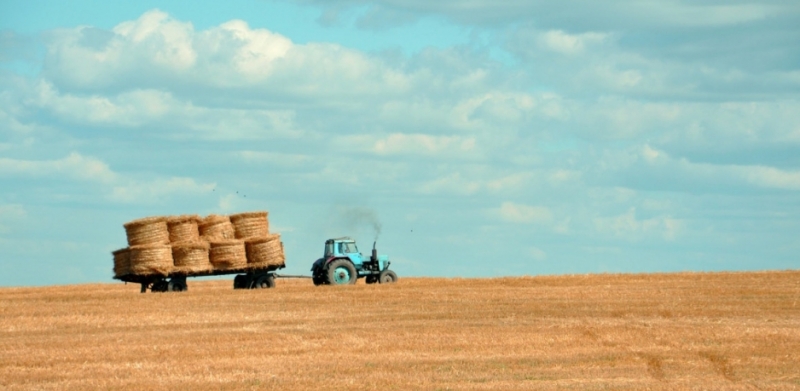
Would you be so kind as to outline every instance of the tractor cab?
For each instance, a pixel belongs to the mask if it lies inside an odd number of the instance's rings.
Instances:
[[[354,255],[361,255],[358,250],[358,249],[354,240],[347,238],[341,238],[339,239],[330,239],[326,241],[324,257],[348,257]]]
[[[326,240],[323,257],[314,262],[311,269],[315,285],[330,284],[355,284],[358,278],[364,277],[368,284],[378,282],[385,283],[397,281],[396,273],[388,269],[390,263],[386,255],[378,255],[374,242],[371,256],[365,256],[359,251],[355,241],[348,237],[343,237]]]

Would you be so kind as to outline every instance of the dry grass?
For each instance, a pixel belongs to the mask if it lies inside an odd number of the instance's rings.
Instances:
[[[0,389],[82,389],[315,390],[351,389],[398,390],[628,389],[767,390],[800,389],[800,272],[610,275],[485,279],[401,279],[399,284],[314,287],[308,280],[279,280],[275,290],[233,290],[230,281],[189,280],[190,292],[138,294],[138,285],[104,284],[36,288],[0,288]]]

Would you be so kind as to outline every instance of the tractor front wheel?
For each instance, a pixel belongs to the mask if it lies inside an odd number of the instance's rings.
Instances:
[[[392,271],[387,269],[387,270],[382,271],[379,276],[379,282],[382,284],[389,283],[393,283],[397,282],[398,278],[396,274]]]
[[[354,265],[349,260],[343,259],[337,259],[330,263],[328,267],[327,278],[328,276],[328,283],[332,285],[336,285],[355,284],[357,280],[357,274]]]

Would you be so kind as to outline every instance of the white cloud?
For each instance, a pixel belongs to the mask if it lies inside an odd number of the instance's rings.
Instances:
[[[216,187],[216,183],[197,183],[193,178],[179,177],[172,177],[170,178],[158,178],[147,181],[130,181],[124,184],[117,185],[113,187],[110,197],[113,201],[127,203],[145,203],[154,202],[167,197],[177,195],[187,196],[207,193]]]
[[[593,220],[595,228],[598,232],[628,239],[638,239],[645,235],[655,234],[660,236],[666,240],[674,240],[681,230],[683,223],[681,220],[675,219],[669,216],[662,216],[645,219],[637,219],[636,214],[636,208],[631,208],[626,212],[617,216],[597,218]]]
[[[523,204],[519,204],[511,202],[504,202],[495,212],[498,217],[503,220],[509,222],[527,224],[550,224],[553,219],[553,214],[549,208],[541,206],[532,206]]]
[[[66,177],[74,179],[104,183],[111,183],[117,179],[117,175],[110,169],[106,163],[98,159],[91,157],[87,157],[75,152],[73,152],[64,158],[55,160],[23,160],[7,158],[0,158],[0,175],[13,176],[48,177]]]
[[[647,26],[653,28],[715,26],[737,25],[765,19],[786,13],[792,14],[794,10],[788,3],[779,1],[763,1],[757,4],[707,4],[695,2],[653,2],[608,1],[601,4],[591,0],[571,1],[568,7],[559,7],[550,2],[536,0],[514,1],[479,0],[466,2],[458,0],[444,0],[433,2],[419,0],[398,2],[394,0],[302,0],[307,3],[318,4],[335,13],[367,3],[380,8],[371,12],[390,10],[395,13],[421,15],[440,15],[463,24],[490,26],[535,20],[538,24],[549,25],[557,24],[575,29],[584,28],[589,25],[607,28],[627,29]]]
[[[368,135],[362,135],[344,136],[337,138],[336,143],[339,147],[350,150],[355,150],[367,152],[377,155],[385,155],[430,156],[442,158],[460,157],[465,158],[474,158],[481,153],[476,145],[476,139],[472,137],[452,136],[438,136],[423,134],[392,133],[384,137]]]
[[[692,180],[696,180],[711,184],[716,183],[729,183],[769,189],[800,190],[800,170],[784,170],[762,165],[713,164],[707,163],[696,163],[684,158],[677,159],[664,152],[645,144],[641,150],[641,157],[649,166],[665,170],[673,176],[682,177]]]
[[[0,158],[0,176],[14,177],[61,178],[72,180],[92,182],[108,189],[108,196],[110,200],[123,203],[152,202],[170,195],[181,194],[186,195],[207,192],[214,188],[215,184],[197,184],[194,179],[182,177],[161,178],[157,176],[150,180],[134,180],[111,170],[108,164],[97,158],[82,155],[77,152],[73,152],[64,158],[55,160],[24,160],[5,158]]]
[[[560,53],[565,54],[577,54],[583,52],[586,47],[590,45],[601,44],[607,39],[608,34],[602,33],[592,32],[577,34],[569,34],[560,30],[551,30],[544,33],[540,38],[540,42],[543,46]]]
[[[547,258],[547,253],[539,248],[537,247],[532,246],[528,248],[528,255],[535,260],[540,261],[546,260]]]
[[[456,172],[451,174],[434,179],[423,183],[418,187],[418,191],[424,194],[437,194],[442,193],[447,194],[470,195],[479,191],[481,187],[480,182],[463,178],[460,172]]]
[[[313,157],[309,155],[274,152],[258,151],[240,151],[236,154],[243,159],[249,161],[281,166],[290,167],[301,166],[314,161]]]
[[[0,234],[10,232],[14,223],[26,217],[27,213],[23,205],[19,204],[0,204]]]

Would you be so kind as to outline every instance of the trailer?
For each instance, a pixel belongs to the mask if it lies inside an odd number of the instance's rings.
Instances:
[[[266,289],[275,287],[276,271],[284,268],[285,264],[262,267],[248,267],[229,269],[211,269],[206,271],[186,273],[184,272],[172,272],[166,275],[151,275],[129,274],[113,277],[115,279],[129,283],[136,283],[141,285],[141,293],[145,293],[148,289],[152,292],[179,292],[188,290],[187,277],[196,277],[226,275],[235,275],[233,282],[233,289]]]

